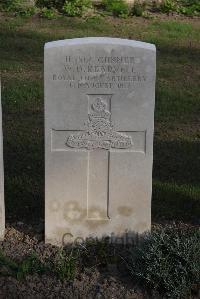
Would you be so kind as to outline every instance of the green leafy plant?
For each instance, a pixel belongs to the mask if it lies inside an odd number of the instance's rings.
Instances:
[[[3,0],[2,6],[5,11],[9,12],[13,12],[17,15],[28,17],[28,16],[32,16],[36,11],[36,9],[34,5],[25,0]]]
[[[178,229],[173,226],[160,230],[156,230],[151,234],[147,235],[140,247],[130,250],[127,265],[130,274],[142,284],[151,289],[158,291],[163,295],[170,299],[175,298],[188,298],[193,285],[198,284],[200,277],[200,230],[190,230],[186,231]]]
[[[134,4],[131,10],[131,14],[137,16],[143,16],[144,13],[146,8],[146,2],[143,2],[137,1],[135,2],[134,3]]]
[[[78,256],[79,251],[74,249],[69,252],[67,252],[61,249],[57,252],[55,257],[51,256],[42,263],[34,252],[29,255],[23,259],[20,263],[14,261],[8,257],[6,257],[0,250],[0,275],[5,276],[11,276],[16,278],[19,280],[25,279],[27,275],[34,274],[36,273],[40,275],[44,273],[48,273],[50,271],[59,277],[60,280],[71,280],[74,278],[77,271],[77,267],[78,263],[79,255]]]
[[[58,13],[56,9],[52,8],[50,8],[44,7],[41,11],[41,16],[48,19],[56,19],[58,17]]]
[[[46,266],[40,262],[40,261],[37,256],[34,252],[29,256],[24,259],[21,263],[18,263],[14,261],[8,257],[4,256],[4,255],[0,250],[0,275],[7,276],[11,276],[15,277],[20,280],[25,278],[28,274],[37,273],[44,273],[46,270]]]
[[[103,0],[102,3],[105,10],[112,13],[114,16],[121,17],[127,17],[129,14],[129,8],[127,4],[124,0]]]
[[[161,12],[165,13],[169,13],[174,11],[177,12],[178,12],[178,8],[177,3],[173,0],[164,0],[161,4],[160,6]]]
[[[186,15],[191,16],[199,16],[200,14],[200,1],[198,0],[177,0],[177,1],[179,5],[179,12]]]
[[[92,5],[91,0],[66,0],[63,6],[63,11],[66,15],[71,16],[83,16],[88,10],[92,8]]]
[[[174,12],[190,16],[199,16],[200,14],[200,1],[198,0],[164,0],[160,5],[160,9],[163,13],[167,13]]]

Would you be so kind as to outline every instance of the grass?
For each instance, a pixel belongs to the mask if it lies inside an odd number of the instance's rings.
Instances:
[[[200,195],[199,178],[200,161],[199,152],[200,144],[199,123],[200,103],[198,82],[200,59],[200,48],[198,43],[200,39],[199,21],[190,19],[181,20],[167,19],[147,20],[140,18],[117,19],[109,17],[91,17],[86,19],[61,17],[56,20],[48,20],[35,17],[29,18],[14,17],[7,15],[2,15],[0,21],[0,64],[3,88],[2,94],[4,138],[5,182],[6,216],[11,221],[20,221],[24,219],[28,222],[37,221],[43,217],[44,201],[44,151],[43,106],[43,48],[45,42],[60,39],[91,36],[106,36],[128,38],[155,43],[157,48],[157,77],[156,96],[153,189],[153,202],[152,213],[154,222],[178,220],[188,223],[197,223],[200,214],[199,207]]]

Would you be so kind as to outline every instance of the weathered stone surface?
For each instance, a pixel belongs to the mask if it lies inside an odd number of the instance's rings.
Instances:
[[[45,189],[46,205],[45,228],[46,242],[60,245],[64,242],[91,236],[101,237],[105,235],[120,236],[125,234],[140,233],[150,229],[151,221],[151,200],[153,145],[154,109],[155,89],[155,70],[156,54],[154,45],[135,41],[112,38],[83,38],[46,43],[45,48],[45,159],[46,185]]]
[[[2,125],[2,120],[1,103],[1,81],[0,83],[0,240],[2,240],[4,236],[5,226],[5,215],[4,198],[4,178],[3,161],[3,142]]]

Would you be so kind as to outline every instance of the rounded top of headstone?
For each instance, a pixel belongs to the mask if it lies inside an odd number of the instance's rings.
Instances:
[[[145,49],[149,50],[156,51],[156,48],[154,44],[128,39],[113,38],[107,37],[85,37],[87,38],[82,38],[68,39],[55,41],[46,43],[45,45],[45,49],[57,47],[68,46],[80,45],[95,44],[102,44],[108,45],[106,44],[115,45],[130,46],[132,47]]]

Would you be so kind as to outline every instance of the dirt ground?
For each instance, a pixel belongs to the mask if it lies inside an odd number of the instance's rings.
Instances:
[[[159,299],[163,298],[155,292],[151,293],[141,288],[132,280],[123,266],[119,267],[115,264],[99,265],[97,265],[80,270],[75,277],[76,278],[71,280],[63,279],[59,279],[54,273],[50,271],[44,274],[37,274],[37,272],[28,275],[22,279],[17,278],[10,274],[8,269],[0,269],[9,275],[0,276],[0,299],[19,298],[68,298],[72,299],[79,298],[94,299],[98,298],[129,299]],[[0,249],[6,257],[19,263],[34,251],[39,258],[43,262],[49,258],[53,261],[58,251],[57,247],[44,243],[43,221],[39,224],[27,225],[22,222],[18,222],[11,225],[7,226],[6,231],[5,240],[0,243]],[[198,294],[196,290],[194,294],[190,299],[196,299],[200,298],[200,289]]]
[[[105,268],[99,269],[98,266],[86,269],[81,273],[79,273],[73,281],[62,281],[52,273],[46,273],[43,275],[35,274],[29,275],[25,278],[21,280],[11,276],[0,277],[0,299],[15,298],[118,298],[141,299],[150,297],[137,288],[126,274],[122,273],[113,265],[107,265]],[[0,243],[0,250],[2,250],[6,256],[19,262],[23,260],[28,255],[33,251],[43,260],[50,256],[54,256],[57,248],[48,244],[44,244],[43,239],[43,223],[30,226],[28,226],[21,222],[7,226],[5,240]]]

